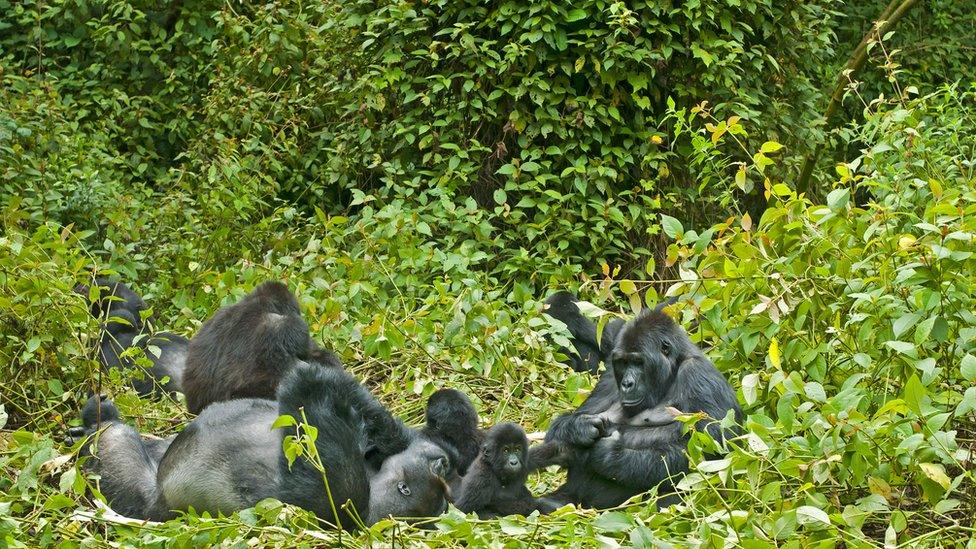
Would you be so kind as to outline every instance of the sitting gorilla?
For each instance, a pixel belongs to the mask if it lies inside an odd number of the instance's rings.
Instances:
[[[474,512],[481,518],[490,518],[514,514],[528,515],[537,510],[546,514],[558,508],[558,504],[533,497],[525,485],[529,473],[528,452],[528,442],[522,427],[511,423],[503,423],[493,426],[488,432],[481,452],[464,477],[456,505],[458,509],[466,513]]]
[[[278,383],[294,365],[308,361],[332,367],[342,367],[338,359],[332,352],[317,347],[311,340],[308,327],[301,314],[297,300],[284,284],[272,281],[263,283],[237,304],[221,308],[204,324],[190,342],[183,379],[183,391],[187,399],[187,406],[190,413],[198,414],[210,403],[239,398],[274,398]]]
[[[108,370],[117,369],[122,370],[141,369],[134,358],[126,350],[135,347],[140,349],[152,365],[138,378],[133,378],[132,385],[141,396],[160,396],[163,392],[170,393],[181,391],[183,372],[187,355],[188,339],[176,334],[167,332],[153,332],[141,317],[141,311],[148,309],[144,300],[123,283],[98,277],[95,281],[96,293],[88,286],[80,285],[74,290],[90,300],[90,309],[93,315],[103,322],[98,345],[100,363]]]
[[[434,392],[427,401],[426,416],[426,424],[421,431],[422,435],[443,448],[451,455],[453,465],[458,475],[464,476],[479,453],[485,434],[478,426],[478,414],[467,395],[457,390],[446,388]]]
[[[567,482],[550,496],[559,502],[571,502],[598,508],[613,507],[660,484],[665,493],[673,488],[671,477],[687,471],[686,445],[688,437],[682,434],[682,424],[668,419],[679,410],[686,413],[704,412],[710,419],[699,421],[697,428],[707,430],[715,440],[721,441],[737,434],[722,429],[717,422],[733,411],[736,422],[741,421],[741,411],[730,384],[673,320],[658,309],[643,311],[621,329],[612,354],[611,365],[603,374],[593,391],[576,411],[556,418],[548,430],[545,443],[532,449],[530,460],[533,469],[559,463],[568,468]]]
[[[101,478],[101,489],[114,509],[132,517],[165,520],[192,506],[196,511],[227,514],[253,505],[268,496],[311,510],[328,526],[353,530],[363,522],[370,524],[388,516],[425,517],[441,514],[447,507],[448,490],[443,477],[449,467],[447,455],[438,447],[409,430],[391,416],[353,377],[341,370],[302,363],[288,373],[280,386],[278,402],[260,399],[240,399],[211,405],[183,431],[166,443],[165,451],[158,460],[133,428],[121,422],[112,404],[100,402],[104,430],[94,438],[91,467]],[[271,430],[279,414],[288,414],[301,422],[302,413],[319,432],[315,445],[328,482],[328,493],[321,473],[302,455],[290,465],[281,446],[288,429]],[[83,414],[86,425],[70,434],[85,437],[95,429],[88,410],[99,405],[98,398]]]
[[[575,348],[575,352],[560,346],[560,352],[569,358],[569,364],[575,371],[597,373],[601,362],[607,362],[613,349],[616,337],[624,323],[620,318],[614,318],[604,328],[600,343],[597,342],[597,326],[594,322],[582,315],[576,303],[580,301],[573,294],[561,290],[545,300],[546,307],[544,311],[547,315],[565,324],[571,336],[570,340]]]

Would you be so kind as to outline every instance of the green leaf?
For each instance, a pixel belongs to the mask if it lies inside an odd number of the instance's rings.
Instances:
[[[645,265],[645,272],[648,276],[653,277],[656,275],[656,264],[655,260],[653,256],[650,256]]]
[[[834,211],[838,211],[846,207],[849,201],[850,195],[849,189],[845,188],[838,188],[829,193],[826,198],[827,206]]]
[[[633,294],[638,291],[636,285],[633,281],[629,280],[621,280],[620,283],[620,288],[623,293],[628,296]]]
[[[956,417],[962,417],[975,411],[976,411],[976,387],[968,387],[962,399],[956,408],[955,413]],[[2,422],[0,422],[0,426],[2,426]]]
[[[776,152],[783,148],[783,145],[777,142],[773,141],[766,141],[761,147],[761,152],[767,154]]]
[[[607,532],[629,532],[634,525],[633,520],[631,516],[622,512],[606,512],[596,518],[593,523],[594,528],[600,531]]]
[[[900,317],[894,322],[892,327],[894,336],[899,337],[911,327],[915,325],[920,317],[917,313],[908,313]]]
[[[496,172],[496,174],[503,175],[510,175],[515,172],[516,168],[513,164],[509,163],[501,166]]]
[[[885,341],[885,345],[895,351],[902,354],[914,357],[916,354],[916,348],[913,343],[894,340]]]
[[[507,200],[507,194],[504,189],[498,188],[493,192],[493,197],[496,203],[500,205],[505,204]]]
[[[963,378],[969,381],[976,381],[976,357],[968,353],[962,357],[960,370]]]
[[[759,375],[754,373],[746,374],[742,379],[742,387],[743,397],[747,405],[751,406],[756,402],[758,393]]]
[[[904,399],[909,408],[917,414],[921,416],[921,403],[926,393],[925,388],[922,384],[917,375],[912,374],[906,383],[904,389]]]
[[[663,230],[667,236],[673,239],[684,232],[681,222],[676,219],[665,214],[661,214],[661,221]]]
[[[284,427],[296,426],[297,422],[294,417],[286,414],[278,417],[272,425],[271,429],[276,429]]]
[[[577,8],[569,11],[566,17],[566,21],[571,23],[585,19],[587,15],[585,10]]]
[[[801,525],[814,525],[818,524],[823,525],[830,525],[830,520],[828,514],[824,511],[816,507],[805,505],[797,508],[797,522]]]

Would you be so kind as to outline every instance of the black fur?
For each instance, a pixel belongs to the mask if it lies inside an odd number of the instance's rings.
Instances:
[[[621,319],[613,319],[605,325],[599,344],[597,340],[597,325],[581,313],[576,303],[579,301],[575,295],[565,291],[560,291],[547,298],[544,313],[564,323],[571,335],[571,341],[574,347],[572,351],[563,347],[558,350],[569,358],[569,365],[576,371],[588,371],[594,374],[598,372],[600,363],[607,361],[613,349],[617,334],[624,323]]]
[[[697,427],[706,431],[719,441],[736,433],[723,431],[717,423],[731,409],[737,421],[741,421],[741,411],[731,386],[681,328],[658,308],[642,312],[621,329],[612,354],[611,367],[604,372],[593,391],[578,410],[555,419],[547,433],[545,444],[534,448],[530,459],[534,468],[556,463],[568,467],[567,482],[552,495],[555,500],[602,508],[619,505],[631,497],[659,485],[664,493],[672,489],[672,476],[687,472],[688,463],[685,451],[687,439],[679,422],[667,422],[664,413],[669,406],[686,413],[703,412],[712,419],[700,421]]]
[[[515,514],[527,515],[538,509],[542,513],[551,512],[556,506],[533,497],[525,485],[528,474],[528,442],[522,427],[511,423],[503,423],[494,426],[488,432],[480,453],[463,479],[460,494],[455,504],[457,508],[466,513],[475,512],[481,519]]]
[[[103,322],[98,344],[99,358],[103,367],[108,370],[116,369],[126,371],[141,368],[133,357],[126,350],[133,347],[139,348],[150,363],[148,369],[133,377],[132,385],[141,396],[158,396],[164,393],[174,393],[182,390],[182,379],[189,340],[176,334],[165,332],[153,332],[151,326],[142,319],[142,311],[148,308],[143,299],[123,283],[103,278],[97,278],[94,283],[99,289],[98,297],[89,304],[93,315]],[[89,286],[81,285],[74,290],[89,299],[91,295]]]
[[[348,500],[352,502],[362,520],[371,524],[387,516],[422,517],[442,513],[446,507],[448,492],[443,477],[449,469],[448,456],[436,445],[420,439],[414,439],[399,420],[395,420],[357,381],[344,371],[301,365],[283,382],[279,395],[280,413],[299,418],[302,408],[310,423],[318,428],[320,434],[316,445],[336,507]],[[311,510],[329,523],[335,523],[319,472],[300,457],[288,471],[286,459],[282,456],[282,499]],[[376,471],[369,471],[362,456],[371,452],[379,461]],[[352,515],[340,514],[343,528],[355,524]]]
[[[298,362],[312,361],[325,366],[342,367],[334,353],[316,347],[311,340],[307,324],[302,317],[297,300],[284,284],[277,282],[264,282],[240,302],[220,309],[204,324],[190,342],[183,380],[183,387],[189,411],[197,414],[211,403],[238,398],[273,398],[280,381]]]
[[[463,477],[479,453],[485,434],[478,426],[478,414],[467,395],[457,390],[446,388],[434,392],[428,399],[426,411],[426,424],[420,433],[442,447],[451,455],[455,470]]]
[[[87,402],[82,411],[83,426],[69,429],[66,443],[71,445],[86,439],[80,455],[88,457],[84,467],[86,471],[99,476],[98,488],[115,511],[126,516],[145,518],[146,509],[155,501],[155,478],[157,465],[173,439],[144,438],[132,427],[123,422],[115,405],[103,395],[93,395]]]
[[[143,299],[125,284],[119,281],[103,277],[98,277],[94,280],[94,284],[98,289],[96,300],[91,300],[91,286],[81,284],[75,287],[75,291],[83,296],[89,303],[92,316],[106,321],[113,316],[117,316],[125,318],[131,322],[130,327],[138,331],[142,329],[144,324],[140,311],[146,310],[148,306]]]
[[[200,512],[230,514],[271,496],[313,511],[327,525],[356,528],[360,521],[371,524],[386,516],[427,517],[444,512],[450,492],[443,478],[450,468],[448,456],[436,445],[418,436],[389,414],[353,377],[339,369],[328,369],[303,363],[290,370],[281,384],[278,401],[259,399],[239,399],[216,403],[208,407],[176,437],[161,441],[141,438],[134,429],[122,423],[114,406],[109,401],[89,401],[82,414],[86,426],[69,433],[79,438],[92,434],[100,421],[104,429],[98,436],[91,469],[102,477],[101,490],[114,510],[131,517],[167,520],[192,507]],[[315,447],[325,471],[338,517],[332,512],[322,474],[305,457],[298,457],[290,468],[282,449],[282,437],[295,433],[295,427],[271,430],[280,412],[302,421],[303,415],[318,431]]]

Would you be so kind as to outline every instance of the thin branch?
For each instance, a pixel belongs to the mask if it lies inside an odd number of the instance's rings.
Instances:
[[[872,42],[884,36],[918,0],[892,0],[879,16],[869,31],[862,39],[849,58],[844,68],[837,76],[827,109],[823,115],[828,129],[831,120],[840,106],[851,75],[863,67],[867,59],[868,48]],[[796,186],[799,193],[804,193],[808,191],[810,177],[822,151],[824,143],[820,141],[812,153],[805,158]]]

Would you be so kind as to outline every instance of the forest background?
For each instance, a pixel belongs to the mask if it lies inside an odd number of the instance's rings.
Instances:
[[[164,436],[190,419],[178,403],[139,400],[119,377],[100,374],[92,347],[98,326],[72,288],[97,272],[117,275],[145,295],[162,327],[190,335],[203,320],[265,279],[283,279],[297,291],[316,340],[333,348],[396,414],[417,424],[425,396],[444,385],[470,393],[487,424],[510,419],[534,431],[580,402],[596,380],[560,365],[545,337],[553,332],[540,303],[553,289],[571,289],[609,312],[628,314],[667,295],[679,297],[676,313],[737,390],[749,433],[722,459],[705,460],[697,439],[691,443],[692,471],[678,486],[684,505],[661,512],[643,502],[604,512],[563,510],[553,516],[477,521],[452,510],[426,532],[386,520],[351,543],[528,546],[572,541],[580,545],[907,546],[954,544],[972,548],[976,513],[976,256],[976,3],[969,1],[708,0],[662,1],[422,0],[418,1],[0,0],[0,544],[8,546],[263,544],[295,546],[336,539],[304,528],[305,514],[270,501],[227,518],[186,517],[166,524],[136,527],[93,517],[88,480],[60,439],[90,389],[108,391],[141,429]],[[535,494],[558,486],[560,475],[548,473],[530,480]]]

